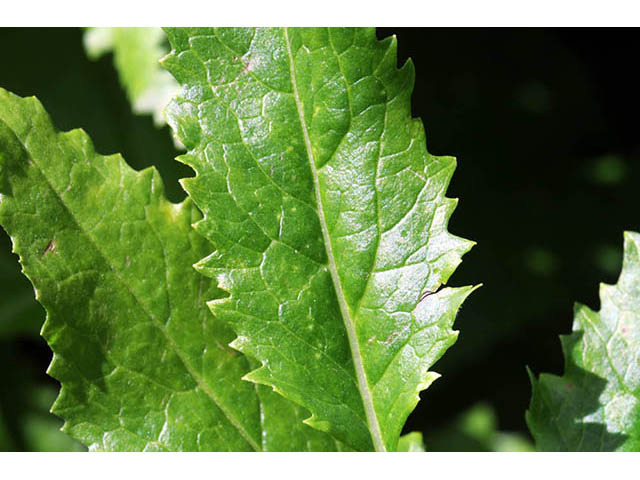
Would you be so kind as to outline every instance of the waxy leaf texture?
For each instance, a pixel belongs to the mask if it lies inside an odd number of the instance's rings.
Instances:
[[[584,305],[576,304],[572,334],[561,338],[565,359],[565,371],[562,377],[542,373],[537,381],[531,374],[533,390],[531,402],[526,418],[539,451],[640,451],[640,233],[625,232],[623,268],[617,284],[600,286],[601,309],[597,313]]]
[[[402,427],[424,389],[439,376],[429,369],[457,338],[452,326],[457,310],[473,288],[442,288],[473,243],[447,233],[447,224],[457,202],[444,196],[455,167],[455,159],[428,154],[422,122],[411,118],[410,97],[415,76],[411,61],[398,70],[395,37],[378,41],[374,29],[308,28],[167,28],[172,50],[163,63],[183,87],[165,114],[188,153],[179,158],[197,172],[195,177],[182,180],[183,186],[205,216],[195,228],[215,245],[215,251],[196,265],[199,271],[217,280],[228,297],[213,297],[209,304],[216,317],[232,326],[237,336],[231,345],[260,363],[245,379],[268,386],[312,412],[305,422],[357,450],[395,450]]]
[[[227,346],[234,336],[227,326],[209,312],[204,301],[221,294],[209,279],[196,272],[191,265],[212,249],[204,238],[192,230],[191,224],[202,217],[189,199],[177,205],[165,200],[159,174],[152,168],[135,173],[119,155],[103,156],[96,154],[87,135],[81,130],[57,133],[41,104],[34,98],[21,98],[0,89],[0,222],[11,237],[24,272],[34,285],[36,296],[48,314],[42,333],[55,354],[48,373],[61,382],[62,390],[51,411],[65,420],[64,430],[94,450],[128,451],[137,450],[334,450],[340,447],[332,438],[301,423],[308,413],[270,390],[241,380],[249,370],[247,358]]]

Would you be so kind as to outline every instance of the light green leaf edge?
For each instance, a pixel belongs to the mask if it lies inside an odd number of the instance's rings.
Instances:
[[[305,423],[327,432],[356,450],[395,450],[403,424],[419,400],[418,394],[439,376],[428,369],[455,341],[458,333],[451,329],[457,310],[473,287],[437,289],[446,282],[473,243],[449,234],[445,228],[457,202],[444,196],[456,163],[452,157],[434,157],[427,152],[422,122],[411,118],[410,99],[414,75],[411,61],[396,69],[396,38],[377,41],[374,29],[248,29],[166,29],[173,50],[162,62],[184,88],[165,112],[169,122],[190,153],[178,159],[195,169],[196,177],[182,180],[184,188],[205,215],[195,227],[218,248],[196,266],[201,272],[215,278],[230,297],[209,302],[214,314],[230,323],[238,336],[231,346],[260,361],[262,366],[244,378],[268,386],[312,412]]]
[[[525,418],[536,443],[536,449],[543,451],[640,451],[640,233],[625,232],[623,266],[617,285],[600,284],[601,309],[597,312],[582,304],[575,304],[574,313],[573,334],[560,337],[566,362],[563,377],[544,373],[537,379],[529,370],[532,387],[532,399]]]
[[[190,266],[211,248],[204,238],[192,231],[191,224],[202,217],[189,199],[175,205],[164,199],[162,182],[155,168],[134,172],[119,155],[103,156],[96,154],[87,135],[81,130],[57,133],[41,104],[34,98],[20,98],[0,88],[0,223],[8,231],[23,268],[48,316],[41,332],[55,353],[48,373],[61,382],[61,391],[51,411],[65,420],[63,430],[94,450],[119,451],[146,450],[194,451],[201,450],[334,450],[341,447],[333,439],[300,423],[309,413],[268,390],[239,380],[250,369],[245,357],[225,346],[233,337],[227,326],[211,315],[203,301],[220,293],[211,282]]]

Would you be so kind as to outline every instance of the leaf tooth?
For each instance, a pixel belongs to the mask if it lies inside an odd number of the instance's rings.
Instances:
[[[215,316],[217,309],[221,308],[230,304],[232,297],[231,296],[223,298],[215,299],[207,301],[206,304],[210,310]],[[218,288],[224,292],[228,293],[230,291],[219,285]]]
[[[311,427],[321,431],[329,433],[330,431],[330,423],[327,421],[321,420],[314,414],[307,418],[303,420],[303,423]]]
[[[271,386],[273,391],[278,391],[277,386],[271,383],[271,377],[268,371],[268,361],[261,361],[261,365],[259,368],[252,370],[243,376],[243,380],[253,382],[251,383],[263,384],[269,386]],[[238,336],[233,343],[235,348],[246,354],[251,354],[251,346],[252,342],[249,338],[242,336]]]
[[[201,235],[205,238],[207,238],[206,231],[205,231],[208,223],[210,222],[210,219],[205,215],[202,217],[197,221],[191,224],[192,228]],[[200,261],[199,260],[198,264],[203,261],[204,261],[204,259]]]
[[[430,387],[432,383],[441,377],[441,374],[434,371],[427,371],[423,377],[421,383],[417,387],[417,392],[415,396],[416,404],[419,400],[419,392],[423,391]]]
[[[52,359],[46,371],[46,373],[54,378],[57,378],[56,374],[59,372],[62,373],[64,368],[63,364],[64,362],[60,355],[54,352]],[[54,403],[54,407],[56,405],[57,399]],[[44,324],[48,323],[46,320]],[[44,330],[44,325],[43,328]]]
[[[179,95],[175,97],[165,108],[163,113],[167,123],[172,129],[179,141],[184,145],[187,150],[191,150],[199,145],[201,141],[202,130],[198,120],[199,116],[196,107],[193,102],[182,97],[194,97],[198,96],[194,90],[190,91],[183,88]],[[188,153],[179,157],[189,156],[191,154]],[[179,158],[177,159],[182,162],[183,160]]]
[[[380,60],[375,70],[386,79],[386,77],[397,74],[398,69],[397,64],[397,38],[395,34],[377,41],[377,45],[383,49],[384,51]]]
[[[573,330],[578,330],[583,331],[586,329],[592,329],[591,323],[587,320],[587,316],[598,325],[600,322],[600,316],[589,307],[581,302],[575,302],[573,311],[574,315],[574,321],[572,327]],[[572,333],[568,335],[561,335],[561,337],[570,337],[574,334]],[[607,285],[601,284],[602,287],[607,287]]]
[[[190,153],[185,153],[174,158],[178,161],[190,167],[198,174],[199,174],[200,163],[197,157]],[[181,181],[188,180],[191,178],[196,178],[194,177],[189,177],[185,178],[179,180]]]
[[[234,349],[243,353],[247,345],[251,341],[246,337],[239,334],[233,341],[229,343],[229,346]],[[249,377],[250,371],[241,378],[244,380],[251,381]],[[211,301],[207,303],[212,303]]]

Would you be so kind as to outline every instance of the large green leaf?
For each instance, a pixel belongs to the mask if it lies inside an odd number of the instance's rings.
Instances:
[[[457,339],[451,327],[457,310],[472,288],[442,288],[472,243],[449,234],[445,228],[457,201],[444,197],[456,160],[427,153],[422,123],[410,116],[410,97],[414,76],[412,63],[396,69],[396,38],[377,41],[374,29],[247,29],[179,28],[166,30],[173,50],[163,63],[184,88],[167,110],[168,120],[189,152],[180,158],[198,173],[182,183],[206,217],[196,228],[218,248],[198,265],[200,271],[216,279],[230,297],[209,303],[215,315],[231,324],[238,336],[232,345],[262,364],[245,378],[269,386],[313,413],[305,422],[358,450],[395,450],[404,421],[419,400],[418,393],[438,377],[428,369]]]
[[[212,282],[191,268],[212,246],[189,226],[201,216],[189,200],[174,205],[164,199],[162,182],[154,168],[133,172],[119,155],[103,156],[96,154],[87,135],[81,130],[57,133],[41,104],[34,98],[23,99],[0,89],[0,222],[11,237],[24,271],[35,287],[36,295],[48,314],[42,333],[55,353],[49,373],[63,384],[52,411],[66,420],[64,430],[94,450],[334,450],[337,444],[329,437],[300,423],[308,413],[267,389],[260,391],[240,378],[250,370],[245,357],[226,346],[234,337],[223,322],[211,315],[203,301],[220,295]]]
[[[640,451],[640,233],[625,232],[624,258],[622,272],[616,285],[600,285],[601,310],[597,313],[583,305],[576,304],[572,334],[561,338],[565,359],[565,371],[563,377],[543,373],[537,380],[531,375],[533,389],[531,402],[526,418],[539,450],[548,451]]]

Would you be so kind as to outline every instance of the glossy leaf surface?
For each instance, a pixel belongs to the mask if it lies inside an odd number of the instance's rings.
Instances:
[[[456,160],[427,153],[422,123],[409,115],[414,72],[410,61],[398,71],[395,38],[377,41],[374,29],[245,29],[167,29],[173,51],[163,62],[184,89],[167,110],[168,120],[189,152],[180,159],[196,170],[196,177],[183,180],[184,187],[206,217],[196,227],[217,249],[198,264],[198,270],[216,279],[229,296],[209,303],[216,316],[230,323],[238,336],[232,346],[261,363],[245,378],[270,387],[312,412],[306,423],[332,435],[355,450],[395,450],[402,426],[418,401],[418,393],[438,377],[429,367],[455,342],[457,332],[451,329],[457,309],[472,288],[442,288],[472,243],[449,234],[445,227],[457,202],[444,197]]]
[[[531,374],[533,390],[531,403],[526,418],[539,451],[640,451],[640,233],[625,232],[623,268],[617,284],[600,286],[601,309],[597,313],[584,305],[576,304],[572,334],[561,338],[565,359],[565,371],[562,377],[542,373],[537,381]]]

